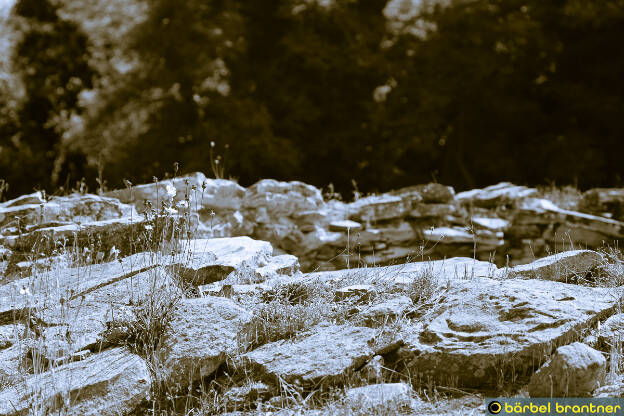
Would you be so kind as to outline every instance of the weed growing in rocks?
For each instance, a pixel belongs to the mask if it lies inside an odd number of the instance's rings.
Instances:
[[[434,273],[432,267],[428,266],[420,273],[413,277],[413,281],[408,286],[406,290],[406,294],[416,305],[429,301],[437,292],[439,287],[438,278]]]
[[[608,287],[618,287],[624,285],[624,257],[618,247],[607,246],[598,250],[603,256],[605,260],[596,271],[598,276],[592,276],[592,279],[597,286]]]
[[[262,345],[284,339],[289,339],[321,322],[331,322],[337,324],[348,322],[357,312],[352,301],[348,299],[339,302],[335,301],[332,286],[320,281],[318,282],[296,282],[280,285],[260,295],[259,302],[251,302],[253,318],[243,333],[239,342],[244,350],[254,349]]]
[[[17,292],[22,299],[10,300],[24,304],[24,311],[13,319],[16,326],[22,327],[16,343],[16,357],[20,357],[19,369],[24,374],[18,378],[2,376],[2,387],[14,385],[32,375],[47,374],[67,362],[84,358],[90,351],[77,351],[70,329],[83,312],[83,308],[92,307],[94,301],[103,308],[106,300],[89,298],[88,293],[99,288],[98,284],[84,283],[107,279],[106,273],[113,268],[128,285],[128,293],[118,295],[128,301],[110,301],[109,315],[100,317],[106,326],[97,345],[88,346],[90,350],[96,352],[116,346],[126,346],[133,352],[145,358],[153,378],[153,409],[159,407],[163,397],[170,393],[161,359],[161,350],[166,342],[164,336],[170,324],[176,306],[183,296],[182,284],[177,279],[176,267],[184,263],[189,252],[188,242],[193,236],[191,203],[202,203],[191,199],[191,188],[187,181],[182,189],[185,197],[175,205],[174,198],[180,187],[169,186],[162,197],[147,205],[150,209],[138,218],[135,213],[130,221],[132,225],[124,236],[126,243],[107,247],[102,243],[103,235],[76,232],[72,235],[59,236],[43,233],[38,235],[30,252],[24,255],[25,264],[18,267],[16,260],[12,279],[19,285]],[[36,415],[48,414],[42,396],[34,392],[30,412]],[[133,280],[139,272],[147,282],[138,287]],[[67,396],[62,408],[69,409],[74,399]],[[44,217],[46,206],[43,202],[40,224],[45,224]],[[46,322],[51,319],[60,323],[51,326]],[[126,185],[132,193],[133,184],[126,180]],[[59,385],[54,388],[64,391],[65,387]]]
[[[126,311],[120,313],[118,317],[109,322],[108,333],[114,338],[113,343],[119,345],[127,345],[135,353],[146,358],[151,362],[155,361],[163,341],[165,332],[169,328],[175,306],[182,297],[181,292],[177,287],[164,283],[167,278],[162,276],[163,270],[158,268],[149,270],[152,289],[147,297],[140,299],[134,307],[132,312]]]
[[[224,156],[218,155],[215,156],[214,151],[216,144],[213,140],[210,143],[210,163],[211,169],[215,178],[220,179],[226,179],[226,169],[225,165],[228,149],[229,151],[229,144],[225,144],[224,148],[225,152]]]
[[[115,346],[125,346],[148,361],[153,388],[151,400],[140,409],[147,415],[203,415],[242,411],[254,414],[368,414],[471,414],[457,409],[440,409],[433,406],[452,394],[469,396],[468,392],[457,389],[459,376],[452,374],[440,379],[421,380],[407,368],[399,368],[408,352],[406,344],[399,347],[389,341],[390,348],[403,348],[388,352],[381,341],[389,335],[411,335],[442,308],[436,308],[446,287],[433,266],[404,270],[398,265],[382,269],[353,269],[355,261],[345,262],[352,269],[339,273],[318,276],[317,280],[297,277],[288,282],[281,278],[258,283],[257,276],[240,273],[227,281],[231,293],[217,292],[233,299],[218,299],[218,305],[232,305],[232,320],[245,316],[238,352],[234,339],[239,330],[237,325],[226,337],[231,345],[223,349],[219,346],[208,377],[197,378],[189,372],[180,373],[192,384],[188,389],[168,379],[168,346],[178,346],[175,340],[166,339],[167,332],[178,325],[179,311],[188,301],[217,299],[181,299],[192,296],[181,280],[201,275],[192,268],[177,271],[187,261],[188,245],[193,235],[193,219],[189,206],[198,204],[196,189],[175,182],[168,188],[162,188],[154,201],[147,201],[138,226],[133,229],[132,243],[120,254],[118,245],[110,248],[101,245],[96,234],[89,239],[42,240],[35,251],[53,246],[60,261],[39,265],[40,256],[35,252],[28,254],[32,267],[23,273],[34,278],[20,289],[22,298],[32,297],[33,301],[20,321],[21,342],[27,362],[23,366],[25,374],[57,371],[58,366],[72,358],[54,356],[40,334],[52,329],[41,325],[39,313],[52,310],[66,321],[81,313],[90,301],[100,302],[77,288],[86,280],[100,279],[106,270],[96,266],[107,261],[122,269],[124,284],[129,281],[128,292],[111,302],[106,317],[106,332],[100,345],[90,346],[89,351],[95,352]],[[262,375],[237,363],[252,355],[249,351],[275,341],[281,346],[302,341],[316,332],[303,333],[320,323],[334,324],[371,333],[369,345],[376,356],[362,361],[356,368],[348,368],[334,381],[341,386],[333,389],[320,382],[308,383],[287,382],[278,376],[276,381],[258,380]],[[421,398],[409,392],[408,399],[387,400],[372,405],[348,399],[353,390],[373,383],[403,383],[419,390]],[[622,259],[613,253],[613,260],[607,260],[596,281],[605,286],[618,285],[622,277]],[[498,387],[506,394],[514,394],[512,390],[503,390],[524,376],[512,368],[515,361],[500,364]],[[60,270],[71,266],[75,268],[76,285],[55,292]],[[459,283],[479,283],[474,271],[462,263],[449,278],[475,281]],[[621,370],[621,347],[615,343],[611,352],[611,370],[616,376]],[[47,411],[42,400],[35,399],[30,413],[43,414]],[[231,318],[224,315],[213,330],[200,332],[211,337]],[[144,250],[141,264],[130,263],[126,255]],[[61,395],[62,409],[71,409],[71,395]],[[131,281],[146,278],[147,284],[137,289]],[[57,307],[41,307],[35,301],[41,298]],[[425,261],[428,256],[423,241],[419,260]],[[254,283],[237,291],[232,288],[236,283]],[[355,246],[348,241],[345,252],[349,258]],[[365,369],[376,360],[380,367]],[[74,302],[73,309],[67,308],[69,300]],[[356,235],[347,232],[347,241]],[[192,356],[193,365],[200,359]],[[38,283],[50,282],[45,288]],[[193,321],[191,326],[205,322]]]
[[[2,201],[4,195],[8,190],[9,189],[9,185],[7,181],[3,179],[0,179],[0,201]]]

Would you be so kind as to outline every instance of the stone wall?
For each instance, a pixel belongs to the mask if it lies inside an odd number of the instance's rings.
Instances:
[[[297,255],[304,271],[329,270],[463,256],[494,261],[498,266],[521,264],[556,252],[577,248],[615,247],[624,235],[624,223],[619,221],[623,213],[624,189],[594,189],[585,193],[575,205],[574,211],[560,207],[556,202],[542,197],[536,189],[504,183],[456,194],[453,188],[435,183],[412,186],[383,194],[364,197],[350,203],[324,199],[320,190],[302,182],[281,182],[270,179],[262,180],[246,189],[229,180],[207,178],[200,172],[184,177],[112,191],[103,196],[89,195],[52,198],[44,204],[36,193],[0,205],[0,231],[3,245],[18,251],[28,250],[29,234],[41,230],[59,231],[54,227],[69,227],[73,220],[68,215],[75,211],[80,219],[79,229],[107,229],[109,223],[126,225],[131,214],[134,226],[145,218],[148,210],[157,208],[165,202],[179,211],[191,213],[197,238],[225,237],[245,235],[271,242],[278,252]]]

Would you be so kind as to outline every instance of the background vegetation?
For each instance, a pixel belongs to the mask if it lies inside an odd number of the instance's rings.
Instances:
[[[291,0],[255,1],[233,0],[121,0],[107,1],[67,0],[17,0],[0,24],[2,57],[7,57],[0,66],[0,177],[10,182],[8,197],[43,188],[71,187],[84,176],[93,191],[98,174],[112,188],[120,188],[124,177],[140,184],[171,170],[172,162],[181,161],[181,171],[210,171],[211,152],[222,156],[221,165],[244,186],[266,177],[284,180],[301,180],[324,188],[331,183],[348,196],[355,180],[360,191],[380,191],[433,180],[462,189],[487,185],[503,180],[532,185],[552,181],[581,187],[621,186],[624,170],[621,155],[624,132],[624,54],[620,53],[624,30],[624,0],[453,0],[441,3],[422,1],[415,11],[409,0]]]

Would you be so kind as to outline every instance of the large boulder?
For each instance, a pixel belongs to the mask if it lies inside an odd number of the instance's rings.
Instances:
[[[440,382],[451,380],[459,387],[480,388],[491,388],[499,382],[505,384],[511,379],[501,379],[500,374],[510,378],[514,372],[521,380],[534,372],[541,359],[548,357],[553,349],[574,340],[583,329],[589,327],[613,313],[618,304],[621,290],[580,286],[544,280],[521,280],[515,279],[499,281],[485,278],[464,280],[449,280],[443,290],[431,305],[432,309],[416,323],[403,327],[401,333],[406,345],[399,350],[398,355],[409,374]]]
[[[184,389],[190,384],[214,373],[225,361],[226,357],[237,353],[239,334],[251,320],[253,315],[229,299],[208,296],[208,297],[182,300],[176,307],[169,328],[165,334],[164,348],[161,352],[160,362],[162,373],[169,386],[179,389]]]
[[[323,199],[320,190],[310,185],[298,181],[282,182],[270,179],[266,179],[258,182],[248,188],[243,199],[243,208],[248,211],[251,210],[256,210],[259,215],[267,215],[271,218],[286,217],[299,213],[311,210],[317,210],[323,206]]]
[[[569,345],[562,346],[557,349],[550,360],[533,375],[528,386],[528,392],[531,397],[586,397],[603,384],[606,374],[606,360],[602,353],[580,342],[575,342]]]

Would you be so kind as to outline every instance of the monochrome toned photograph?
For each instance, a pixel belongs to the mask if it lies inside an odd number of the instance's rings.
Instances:
[[[0,416],[316,416],[561,415],[624,415],[624,0],[0,0]]]

